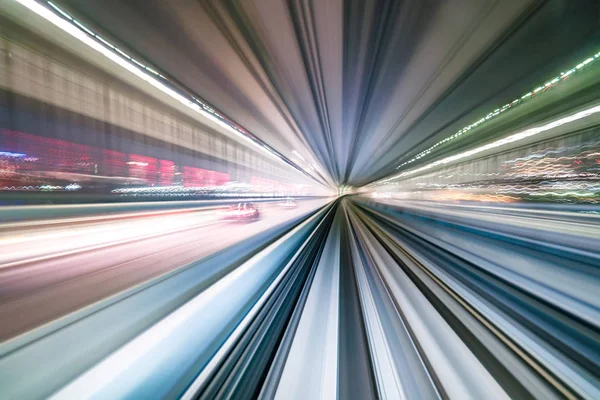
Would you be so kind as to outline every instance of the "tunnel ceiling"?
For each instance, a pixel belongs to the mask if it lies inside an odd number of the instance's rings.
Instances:
[[[559,70],[597,37],[598,6],[595,1],[549,0],[408,0],[404,1],[282,0],[123,0],[70,0],[56,2],[159,68],[289,158],[323,176],[332,184],[362,185],[392,173],[403,160],[506,102]]]

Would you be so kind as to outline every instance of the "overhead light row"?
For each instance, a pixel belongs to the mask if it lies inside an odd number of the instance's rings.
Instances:
[[[99,35],[62,9],[51,1],[46,1],[50,9],[34,0],[14,0],[19,3],[111,60],[184,105],[221,126],[225,129],[243,138],[271,156],[311,178],[316,179],[305,171],[282,156],[268,145],[259,140],[252,134],[248,132],[216,111],[207,104],[184,91],[178,90],[176,85],[155,69],[134,58],[108,40]]]
[[[522,104],[526,101],[544,92],[569,78],[573,74],[579,71],[600,59],[600,51],[562,73],[557,76],[549,80],[543,85],[538,86],[507,104],[490,112],[485,116],[459,130],[452,135],[441,140],[425,150],[419,153],[411,159],[400,164],[396,169],[399,169],[420,159],[428,155],[438,147],[461,136],[463,134],[487,122],[502,113],[513,108],[517,105]]]
[[[531,137],[566,124],[574,122],[598,113],[600,113],[600,106],[595,106],[578,112],[551,122],[541,126],[533,127],[506,137],[464,152],[435,161],[422,167],[407,171],[378,182],[381,183],[387,183],[396,179],[401,178],[421,172],[425,171],[434,167],[455,162],[488,150]]]

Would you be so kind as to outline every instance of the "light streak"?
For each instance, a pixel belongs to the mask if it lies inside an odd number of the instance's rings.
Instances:
[[[422,167],[401,173],[391,178],[386,179],[380,182],[388,182],[392,180],[422,172],[437,166],[454,162],[477,154],[489,150],[528,138],[572,122],[591,116],[600,112],[600,106],[595,106],[567,116],[544,125],[528,129],[473,149],[451,156],[442,159],[431,163]]]
[[[0,151],[0,157],[4,156],[5,157],[19,158],[24,157],[27,155],[23,153],[8,152],[6,151]]]
[[[580,63],[575,67],[570,69],[566,72],[561,72],[560,75],[555,77],[543,86],[539,86],[511,102],[489,113],[484,117],[464,127],[452,135],[441,140],[427,149],[419,153],[411,159],[399,165],[396,169],[402,168],[404,166],[414,162],[429,154],[437,147],[447,142],[456,138],[487,121],[500,114],[522,101],[533,97],[546,88],[546,89],[558,83],[579,70],[585,66],[600,58],[600,52]]]
[[[132,59],[129,55],[99,36],[76,20],[54,3],[47,0],[47,4],[66,19],[60,17],[49,9],[33,0],[14,0],[17,2],[85,44],[103,55],[115,63],[148,83],[165,94],[237,136],[242,138],[280,162],[292,167],[312,178],[312,176],[297,166],[291,165],[278,154],[267,146],[257,142],[240,130],[225,122],[223,117],[207,106],[197,100],[201,104],[202,108],[197,104],[146,73],[147,71],[166,80],[164,76],[152,69]],[[121,56],[112,51],[118,52]]]

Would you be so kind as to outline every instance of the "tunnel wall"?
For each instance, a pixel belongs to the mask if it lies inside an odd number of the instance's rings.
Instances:
[[[30,37],[26,45],[18,43],[10,33],[3,29],[0,42],[0,122],[3,132],[18,132],[46,137],[118,152],[167,160],[183,167],[204,169],[221,174],[228,174],[230,180],[248,182],[254,179],[265,179],[283,183],[293,179],[289,171],[263,155],[230,139],[219,133],[205,128],[190,118],[174,111],[121,82],[92,68],[83,62],[65,64],[57,52],[57,56],[49,55],[55,51],[40,40],[39,48],[32,48]],[[102,166],[95,173],[108,173],[101,158],[96,162]]]
[[[600,128],[597,126],[537,142],[533,144],[519,147],[459,163],[382,186],[379,190],[390,192],[396,197],[419,200],[468,200],[509,202],[523,200],[579,202],[598,202],[595,193],[600,190]]]

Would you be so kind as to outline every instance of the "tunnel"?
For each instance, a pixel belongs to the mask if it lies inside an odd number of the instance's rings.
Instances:
[[[0,0],[0,399],[230,399],[365,400],[600,399],[600,1],[591,0]]]

